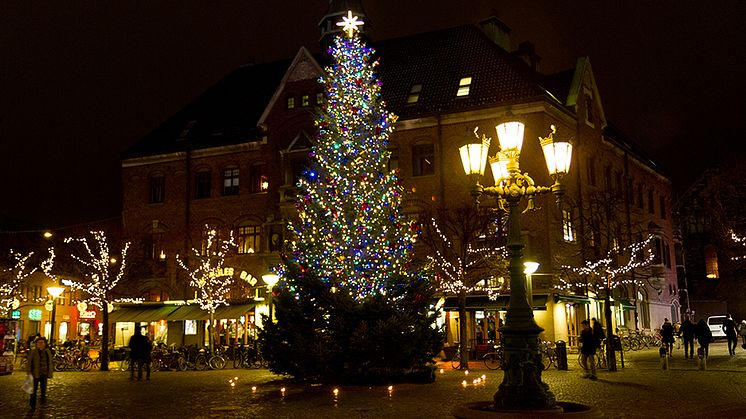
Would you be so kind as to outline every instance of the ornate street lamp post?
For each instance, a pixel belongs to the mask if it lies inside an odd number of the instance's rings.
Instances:
[[[534,180],[526,173],[520,173],[519,158],[523,140],[524,124],[520,122],[507,122],[498,125],[496,129],[500,144],[500,150],[495,157],[489,158],[495,182],[495,186],[483,187],[479,182],[484,173],[491,139],[483,135],[480,143],[461,146],[460,152],[465,172],[473,178],[472,194],[477,202],[482,194],[498,197],[498,205],[508,212],[508,236],[510,287],[511,291],[505,324],[500,330],[503,337],[506,365],[503,380],[494,396],[494,408],[501,410],[525,410],[558,409],[553,393],[541,379],[542,367],[539,346],[539,335],[543,330],[535,321],[527,289],[522,258],[524,246],[521,239],[519,203],[525,197],[527,201],[526,211],[535,209],[534,200],[537,195],[552,192],[557,197],[557,203],[561,204],[564,188],[559,181],[568,172],[572,154],[572,146],[569,142],[554,140],[555,126],[548,137],[540,139],[549,172],[555,183],[549,187],[536,186]],[[476,128],[475,135],[479,138]]]
[[[51,323],[49,340],[49,344],[52,345],[54,340],[55,323],[57,299],[64,291],[64,287],[52,286],[47,287],[47,291],[52,298],[52,308]]]

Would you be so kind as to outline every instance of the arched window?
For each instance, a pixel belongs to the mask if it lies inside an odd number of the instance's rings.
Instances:
[[[719,279],[718,259],[717,250],[713,245],[709,245],[704,248],[705,262],[705,271],[707,279]]]
[[[638,290],[637,296],[639,309],[638,315],[640,325],[645,329],[650,329],[650,311],[649,302],[647,298],[647,294],[646,290],[642,286]]]
[[[261,225],[254,225],[246,223],[239,226],[238,229],[238,254],[246,254],[259,253],[262,251],[261,240]]]

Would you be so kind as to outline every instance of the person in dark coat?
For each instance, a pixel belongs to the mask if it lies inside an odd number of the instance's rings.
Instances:
[[[684,321],[681,325],[680,329],[680,333],[683,340],[685,355],[685,359],[687,358],[694,359],[694,346],[693,346],[695,331],[695,326],[690,320],[689,316],[686,316]]]
[[[729,355],[735,355],[735,351],[737,346],[737,339],[738,333],[736,324],[732,317],[729,313],[727,318],[722,325],[722,329],[725,333],[728,344]]]
[[[709,327],[704,320],[705,319],[700,319],[695,327],[695,336],[699,344],[700,348],[702,348],[704,353],[704,357],[707,358],[709,345],[712,340],[712,333]]]
[[[131,371],[130,379],[134,379],[134,372],[136,367],[138,370],[138,380],[142,380],[142,369],[144,365],[147,366],[147,379],[149,379],[150,365],[150,354],[151,346],[147,338],[141,334],[140,326],[136,326],[134,333],[129,342],[130,354],[130,373]]]
[[[604,329],[603,328],[599,321],[598,321],[595,317],[591,319],[592,325],[592,330],[595,337],[600,341],[601,341],[606,338]]]
[[[37,393],[40,386],[41,388],[41,405],[46,403],[47,380],[53,376],[53,365],[54,361],[52,352],[48,347],[46,337],[38,337],[35,342],[35,347],[28,354],[26,369],[26,373],[33,376],[33,392],[30,397],[30,408],[35,409],[37,401]]]
[[[672,356],[673,347],[674,341],[675,343],[674,332],[675,332],[674,327],[668,318],[664,318],[664,322],[661,328],[661,332],[662,341],[664,345],[669,356]]]
[[[599,340],[590,327],[588,320],[584,320],[581,322],[582,328],[579,339],[581,344],[581,362],[585,372],[583,378],[589,378],[593,380],[597,380],[596,371],[596,360],[595,358],[596,352],[600,344]],[[590,362],[590,375],[589,373],[589,369],[588,362]]]

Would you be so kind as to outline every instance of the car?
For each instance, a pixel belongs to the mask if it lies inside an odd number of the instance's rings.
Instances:
[[[707,322],[708,326],[712,333],[713,339],[721,338],[725,338],[726,336],[723,330],[722,326],[727,317],[726,315],[719,315],[713,316],[708,317]]]

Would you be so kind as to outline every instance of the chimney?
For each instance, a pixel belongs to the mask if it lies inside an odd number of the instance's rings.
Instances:
[[[510,53],[511,47],[510,36],[511,28],[509,27],[497,17],[497,12],[493,10],[491,16],[479,22],[478,24],[480,28],[485,34],[489,38],[504,50]]]
[[[535,71],[538,71],[539,63],[541,61],[541,57],[535,52],[535,47],[532,42],[526,41],[520,43],[517,52],[516,50],[513,54],[520,58],[530,67]]]

